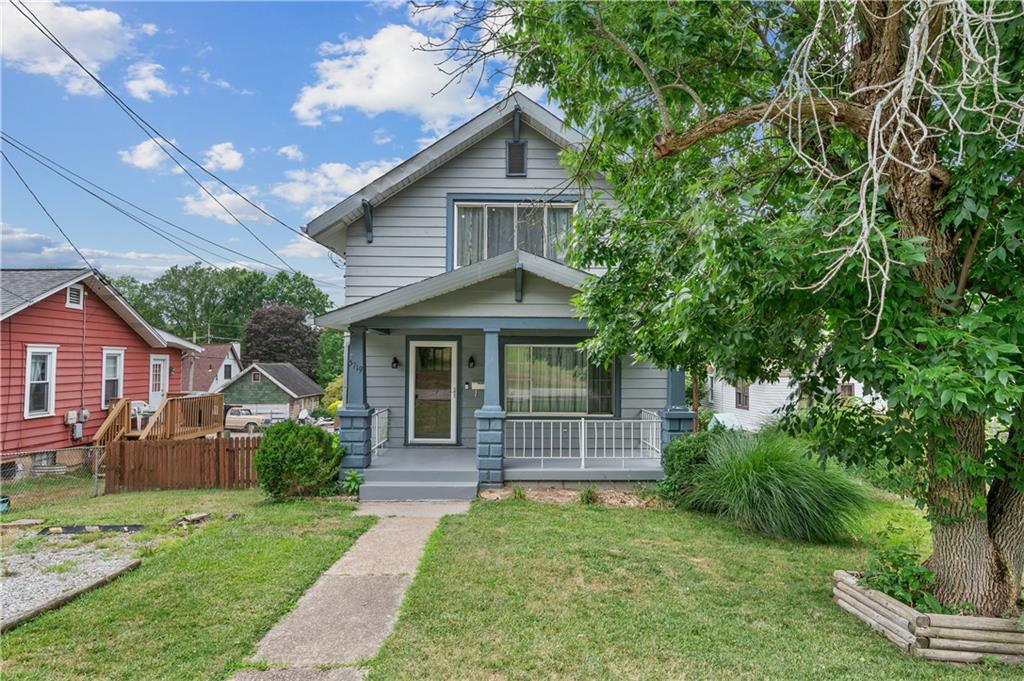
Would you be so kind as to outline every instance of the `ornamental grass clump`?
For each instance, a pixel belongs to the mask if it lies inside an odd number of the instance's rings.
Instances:
[[[684,505],[693,509],[717,514],[730,519],[742,526],[770,536],[825,543],[838,541],[849,536],[867,505],[867,497],[863,488],[839,469],[821,467],[806,456],[806,445],[799,440],[774,430],[755,434],[732,432],[722,434],[710,441],[706,461],[694,472],[692,487],[684,497]]]
[[[254,466],[260,486],[274,498],[318,495],[336,491],[340,462],[345,450],[339,444],[338,437],[316,426],[299,424],[293,421],[282,421],[266,429],[254,458]]]

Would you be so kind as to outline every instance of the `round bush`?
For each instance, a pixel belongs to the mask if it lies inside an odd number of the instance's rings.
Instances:
[[[340,462],[345,450],[338,444],[338,437],[315,426],[299,424],[293,421],[282,421],[266,429],[254,458],[254,465],[260,486],[274,498],[315,495],[337,485]]]
[[[685,495],[693,488],[693,478],[701,465],[706,464],[709,445],[715,433],[704,431],[674,438],[662,451],[662,466],[665,476],[658,482],[658,492],[666,500],[677,505],[681,504]]]
[[[775,430],[754,434],[731,432],[722,433],[710,441],[706,463],[699,466],[693,477],[693,488],[684,496],[684,504],[691,508],[724,516],[745,527],[771,536],[818,542],[833,542],[848,537],[867,505],[867,497],[862,487],[839,469],[821,467],[806,456],[806,444]]]

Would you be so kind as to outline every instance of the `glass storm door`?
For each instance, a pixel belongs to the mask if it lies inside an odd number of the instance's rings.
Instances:
[[[419,443],[456,443],[456,395],[457,343],[453,341],[438,341],[420,342],[410,342],[409,411],[409,441]]]

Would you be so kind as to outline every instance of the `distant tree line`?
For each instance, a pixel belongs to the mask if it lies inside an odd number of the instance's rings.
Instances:
[[[281,272],[271,276],[262,272],[235,267],[215,269],[198,264],[171,267],[152,282],[144,282],[127,275],[113,279],[114,286],[147,321],[157,327],[198,343],[243,342],[243,361],[290,361],[324,386],[342,372],[343,337],[340,332],[330,329],[318,330],[306,324],[306,317],[324,314],[331,306],[330,298],[306,274]],[[252,333],[247,334],[246,329],[254,320],[256,324]]]

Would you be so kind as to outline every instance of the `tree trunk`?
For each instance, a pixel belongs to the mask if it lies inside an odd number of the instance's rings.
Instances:
[[[1014,491],[1003,499],[1003,514],[992,524],[992,508],[988,517],[973,503],[976,498],[984,498],[986,492],[984,480],[957,471],[947,477],[936,474],[937,451],[929,452],[929,475],[928,502],[932,523],[933,552],[925,563],[936,575],[935,596],[945,605],[956,607],[970,604],[980,616],[1002,616],[1016,612],[1016,602],[1020,592],[1020,572],[1014,573],[1011,565],[1024,549],[1024,500]],[[979,415],[964,417],[949,417],[944,421],[952,430],[961,456],[980,461],[984,455],[985,440],[984,419]]]

